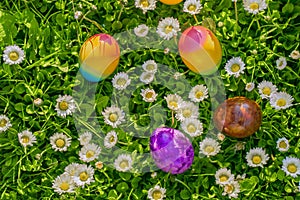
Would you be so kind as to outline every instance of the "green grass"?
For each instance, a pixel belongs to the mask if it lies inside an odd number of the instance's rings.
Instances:
[[[215,1],[211,0],[201,1],[203,8],[196,18],[182,11],[183,3],[174,6],[170,6],[157,2],[156,9],[145,14],[134,6],[134,0],[129,0],[125,6],[122,1],[96,0],[71,1],[59,0],[32,0],[24,1],[3,0],[0,4],[0,53],[9,45],[18,44],[25,52],[27,58],[19,65],[8,65],[0,60],[0,115],[4,114],[11,120],[12,128],[0,134],[0,166],[0,199],[146,199],[148,190],[158,184],[166,189],[166,199],[227,199],[227,196],[222,196],[223,188],[215,183],[215,172],[222,167],[227,167],[235,175],[246,173],[246,177],[240,184],[239,199],[300,199],[298,188],[300,177],[287,176],[281,169],[283,159],[288,156],[300,158],[300,117],[299,112],[300,92],[299,87],[300,61],[288,57],[293,50],[299,50],[300,16],[300,5],[297,0],[281,1],[269,0],[267,9],[254,16],[245,11],[241,0],[236,5],[230,0]],[[165,107],[164,95],[177,92],[186,99],[190,88],[197,84],[211,85],[210,96],[218,95],[217,86],[224,84],[226,97],[245,96],[257,102],[261,107],[263,114],[262,126],[254,135],[244,139],[225,138],[221,143],[221,153],[211,158],[199,158],[199,144],[208,134],[217,133],[210,125],[212,113],[211,109],[215,104],[209,98],[199,104],[200,119],[204,127],[204,133],[192,141],[195,152],[194,162],[189,170],[182,174],[172,175],[157,169],[157,178],[151,178],[151,167],[141,164],[145,173],[125,173],[119,172],[106,163],[111,162],[108,156],[111,152],[103,149],[98,159],[104,162],[104,169],[95,170],[95,182],[82,188],[76,189],[76,193],[60,195],[54,192],[52,185],[53,180],[64,171],[65,167],[72,162],[83,163],[79,159],[78,153],[81,148],[77,139],[82,130],[90,130],[101,137],[112,128],[103,123],[102,111],[116,100],[125,108],[129,105],[126,125],[131,125],[126,129],[118,128],[119,140],[118,146],[120,150],[131,152],[137,164],[142,159],[133,155],[149,153],[148,137],[132,137],[144,132],[151,121],[150,131],[163,124],[177,128],[181,127],[179,122],[172,123],[172,112]],[[152,40],[142,39],[133,44],[135,36],[132,30],[140,24],[147,24],[151,29],[151,35],[155,36],[155,31],[160,19],[172,16],[178,19],[182,31],[191,26],[201,24],[204,19],[211,18],[216,25],[210,21],[209,26],[215,33],[222,45],[223,55],[218,72],[220,76],[212,78],[205,78],[188,70],[177,53],[177,45],[174,40],[164,41],[157,37]],[[107,33],[115,37],[121,47],[121,56],[117,70],[109,77],[95,85],[89,83],[77,77],[79,66],[79,49],[86,39],[100,32]],[[162,65],[158,72],[159,82],[150,85],[158,94],[157,101],[150,104],[143,101],[139,91],[147,87],[143,83],[119,94],[114,91],[111,82],[113,75],[119,72],[132,72],[133,82],[139,79],[133,72],[149,58]],[[246,82],[254,82],[256,86],[263,80],[271,81],[280,91],[284,91],[293,96],[293,106],[285,110],[274,110],[267,99],[261,99],[257,88],[250,92],[245,91]],[[58,117],[55,108],[57,96],[64,94],[74,95],[80,110],[79,114],[65,118]],[[247,166],[246,155],[250,148],[263,147],[271,158],[263,168]],[[67,152],[55,152],[51,147],[49,139],[55,132],[61,132],[72,138],[72,143]],[[239,56],[246,63],[244,74],[237,78],[228,75],[224,68],[228,59]],[[37,137],[37,143],[26,149],[18,142],[18,133],[28,128]],[[276,150],[276,140],[285,136],[291,144],[288,152],[283,153]],[[276,68],[276,60],[281,56],[287,57],[287,67],[281,71]],[[175,72],[186,73],[182,78],[185,84],[169,79]],[[239,141],[245,142],[245,149],[234,153],[234,146]],[[74,12],[81,9],[85,17],[78,20],[74,20]],[[35,98],[41,98],[44,102],[41,107],[32,106]],[[164,47],[170,48],[170,54],[164,54]],[[163,66],[169,66],[170,71],[165,72]],[[91,5],[96,5],[98,10],[92,10]],[[92,116],[93,120],[84,122]],[[129,99],[120,98],[120,94]]]

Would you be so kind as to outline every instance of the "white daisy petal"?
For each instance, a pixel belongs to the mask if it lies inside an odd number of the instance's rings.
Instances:
[[[70,175],[68,176],[74,177],[77,172],[80,166],[80,164],[76,163],[73,163],[69,164],[69,165],[65,167],[64,171],[66,171],[64,172]]]
[[[60,116],[64,118],[68,115],[72,115],[72,113],[74,113],[76,109],[76,105],[74,100],[72,96],[68,95],[64,95],[64,96],[59,95],[59,96],[56,100],[57,102],[55,110],[57,111],[58,116]]]
[[[9,118],[5,115],[0,115],[0,133],[4,132],[9,129],[12,125],[10,122]]]
[[[181,121],[181,122],[188,118],[198,118],[199,114],[199,110],[198,106],[191,102],[183,102],[179,105],[179,109],[177,111],[175,116],[177,120]]]
[[[121,73],[117,73],[113,78],[112,81],[113,87],[117,89],[118,90],[122,90],[126,89],[129,84],[130,86],[131,80],[129,78],[128,74],[124,72],[119,72]]]
[[[175,36],[177,36],[177,32],[181,31],[180,30],[179,24],[178,20],[172,17],[168,17],[166,18],[161,20],[158,25],[157,30],[156,32],[158,33],[160,37],[166,40],[169,40]]]
[[[83,15],[84,14],[80,11],[76,11],[74,14],[74,18],[77,20],[79,20]]]
[[[182,98],[179,95],[175,94],[169,94],[163,98],[167,101],[167,105],[169,109],[176,111],[179,109],[179,105],[183,102]]]
[[[300,54],[299,51],[295,50],[294,50],[290,53],[289,57],[296,60],[300,58]]]
[[[246,84],[245,89],[249,92],[253,90],[255,86],[256,85],[252,82],[250,82]]]
[[[138,8],[142,9],[144,14],[148,11],[150,10],[154,10],[156,7],[156,0],[135,0],[135,4],[136,8]]]
[[[197,85],[192,88],[189,94],[189,99],[190,97],[191,101],[196,102],[200,102],[207,98],[208,98],[208,90],[206,86],[202,84],[201,85]]]
[[[259,167],[257,166],[263,167],[263,165],[267,164],[267,162],[269,158],[268,153],[267,155],[264,149],[258,147],[253,149],[250,149],[249,153],[248,151],[246,157],[246,158],[248,166],[253,167]]]
[[[108,132],[104,139],[104,146],[107,148],[111,148],[115,146],[118,140],[118,137],[116,132],[115,131],[111,131],[109,132]]]
[[[150,72],[145,71],[147,72],[143,72],[140,77],[140,81],[146,84],[147,84],[151,83],[154,79],[154,73]]]
[[[93,182],[94,182],[94,176],[93,178],[94,173],[94,169],[90,166],[88,166],[84,164],[80,164],[80,166],[78,168],[77,172],[73,178],[76,185],[81,187],[84,188],[85,184],[89,184],[88,185]]]
[[[276,65],[277,69],[281,70],[285,68],[287,64],[286,58],[284,57],[280,57],[280,58],[276,60]]]
[[[282,170],[287,174],[285,175],[289,175],[295,178],[299,175],[300,175],[300,159],[298,158],[290,157],[286,157],[283,161]]]
[[[265,0],[243,0],[243,3],[244,9],[250,13],[257,14],[258,14],[260,10],[261,11],[267,8],[267,4]]]
[[[238,76],[239,78],[240,74],[244,74],[245,64],[240,57],[235,57],[231,58],[229,61],[228,60],[225,66],[225,69],[227,73],[231,76],[232,75],[237,78]]]
[[[231,170],[229,170],[226,168],[222,168],[217,171],[216,170],[215,176],[216,180],[216,184],[223,185],[225,185],[230,183],[234,180],[234,176],[235,175],[231,174]]]
[[[125,115],[124,111],[114,105],[110,107],[107,107],[102,113],[102,114],[104,117],[104,122],[109,125],[115,128],[123,122],[125,121]]]
[[[18,46],[16,45],[10,45],[12,46],[7,46],[4,50],[3,56],[3,60],[5,64],[13,65],[14,64],[21,64],[25,57],[24,51]]]
[[[293,97],[285,92],[276,92],[272,94],[270,98],[270,102],[271,106],[275,108],[276,110],[285,109],[286,109],[292,106],[293,105],[292,103],[294,99]]]
[[[149,189],[148,192],[148,199],[153,200],[162,200],[165,196],[166,198],[165,192],[166,194],[166,189],[159,186],[160,185],[155,185],[154,187]]]
[[[153,89],[147,88],[145,89],[141,89],[141,93],[140,93],[143,98],[144,101],[147,102],[152,102],[156,101],[157,94],[156,93]]]
[[[57,177],[53,182],[52,188],[54,188],[54,191],[60,194],[60,195],[64,193],[71,193],[76,191],[74,191],[75,187],[75,184],[72,177],[67,174],[68,173],[63,173],[63,174]]]
[[[183,7],[183,11],[188,13],[192,15],[199,14],[201,9],[202,9],[202,6],[199,0],[186,0]]]
[[[271,82],[263,80],[262,82],[258,84],[259,93],[263,99],[267,99],[270,98],[273,93],[277,92],[277,88],[276,85],[275,85]]]
[[[125,154],[121,154],[121,156],[120,154],[114,162],[114,165],[117,171],[126,172],[132,169],[132,159],[130,155]]]
[[[101,151],[101,149],[98,145],[91,143],[92,144],[88,144],[82,147],[79,153],[80,160],[82,160],[84,162],[90,162],[98,158],[99,155]]]
[[[52,146],[52,148],[56,151],[67,151],[67,149],[71,144],[71,138],[68,137],[62,133],[56,133],[50,137],[50,143]]]
[[[193,118],[188,118],[184,120],[183,121],[181,124],[181,128],[188,134],[192,137],[196,137],[201,135],[203,132],[203,126],[201,122],[197,119]]]
[[[87,131],[88,132],[84,132],[83,135],[82,133],[78,139],[80,141],[80,145],[84,146],[85,145],[89,144],[92,138],[92,133]]]
[[[25,130],[23,131],[19,133],[18,132],[18,137],[20,144],[24,146],[25,147],[29,146],[33,146],[33,142],[34,143],[38,142],[36,141],[36,137],[28,130]]]
[[[201,142],[199,143],[200,147],[200,154],[203,154],[207,156],[208,157],[217,155],[219,153],[221,146],[220,148],[219,142],[218,142],[215,140],[211,138],[206,138]]]
[[[145,61],[142,66],[142,67],[146,72],[155,73],[157,72],[157,63],[153,60],[147,60],[149,61]]]
[[[224,192],[222,193],[223,197],[224,195],[228,195],[229,198],[238,198],[238,194],[240,193],[240,186],[238,182],[237,181],[233,181],[229,183],[224,186]]]
[[[279,151],[283,152],[287,152],[289,150],[290,144],[289,146],[289,142],[284,136],[283,138],[279,138],[276,143],[277,144],[276,147]]]
[[[146,37],[149,31],[149,27],[148,26],[144,24],[140,24],[140,25],[135,28],[134,27],[134,32],[136,36],[141,37]]]

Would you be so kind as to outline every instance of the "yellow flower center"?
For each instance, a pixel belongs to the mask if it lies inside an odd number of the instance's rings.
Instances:
[[[113,136],[111,136],[109,140],[111,143],[115,142],[115,137]]]
[[[170,107],[177,108],[178,107],[178,103],[176,101],[172,101],[170,102],[169,103]]]
[[[277,103],[276,101],[277,106],[282,107],[286,105],[286,100],[282,98],[281,98],[277,100]]]
[[[120,168],[124,169],[128,167],[129,165],[128,161],[126,160],[124,160],[120,162],[120,165],[119,163]]]
[[[265,95],[269,96],[271,93],[271,88],[269,87],[265,87],[262,89],[262,93]]]
[[[69,106],[67,102],[65,101],[63,101],[59,103],[59,106],[60,110],[65,111],[67,110]]]
[[[82,181],[86,181],[89,177],[87,173],[88,172],[81,172],[79,176],[80,180]]]
[[[225,191],[230,194],[231,193],[234,191],[234,186],[231,184],[229,184],[225,186]]]
[[[261,163],[262,159],[261,156],[257,155],[255,155],[252,157],[252,161],[254,164],[258,164]]]
[[[65,182],[64,182],[60,184],[60,189],[66,191],[70,188],[69,185],[69,183]]]
[[[61,148],[65,146],[65,141],[62,139],[60,138],[56,140],[55,143],[57,147]]]
[[[187,118],[191,117],[192,113],[193,112],[189,109],[185,109],[184,111],[183,109],[183,115],[186,119]]]
[[[147,92],[145,96],[148,100],[149,99],[153,97],[153,92]]]
[[[228,180],[228,176],[226,175],[221,175],[219,178],[220,182],[224,182]]]
[[[209,145],[205,147],[204,150],[206,153],[211,153],[215,151],[215,148],[213,146]]]
[[[29,143],[30,139],[28,136],[22,136],[21,139],[22,143],[27,144],[25,143]]]
[[[204,95],[202,91],[198,91],[195,93],[195,97],[198,99],[201,99],[199,98],[203,97],[203,95]]]
[[[155,68],[153,64],[148,64],[146,67],[147,70],[151,71],[155,69]]]
[[[162,198],[162,194],[161,191],[157,190],[155,190],[154,192],[153,190],[152,197],[153,199],[156,200],[161,199]]]
[[[196,10],[196,6],[194,5],[189,5],[188,8],[189,11],[195,11]]]
[[[187,127],[188,132],[191,133],[195,133],[196,132],[196,128],[194,124],[189,124]]]
[[[122,78],[119,78],[116,83],[118,84],[116,85],[123,86],[126,84],[126,81],[127,83],[126,79]]]
[[[144,7],[148,7],[149,5],[149,4],[148,0],[141,0],[140,3],[141,6]]]
[[[86,152],[86,157],[89,158],[93,157],[95,154],[95,152],[91,150],[90,150]]]
[[[285,141],[281,141],[279,144],[279,147],[284,149],[287,148],[287,145]]]
[[[0,122],[0,127],[5,127],[7,123],[7,120],[3,119],[1,119]]]
[[[231,71],[234,72],[238,72],[240,69],[240,65],[236,64],[233,64],[231,67]]]
[[[166,34],[170,33],[173,29],[173,26],[169,25],[165,27],[165,32]]]
[[[111,113],[109,116],[109,120],[112,122],[116,122],[118,119],[118,115],[115,113]]]
[[[296,165],[292,163],[287,166],[287,170],[291,173],[296,173],[297,171],[298,170]]]
[[[9,53],[9,56],[10,60],[15,61],[19,59],[19,54],[17,52],[13,51]]]
[[[259,8],[259,4],[255,2],[253,3],[251,3],[249,7],[250,7],[251,10],[258,10]]]

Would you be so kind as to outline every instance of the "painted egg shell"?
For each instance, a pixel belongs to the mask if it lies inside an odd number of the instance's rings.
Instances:
[[[169,172],[173,174],[177,174],[182,173],[188,169],[191,165],[193,161],[194,157],[194,150],[192,145],[188,138],[182,133],[178,130],[171,128],[156,128],[150,138],[150,148],[152,157],[154,161],[158,168],[159,168],[165,172]]]
[[[192,26],[185,30],[182,34],[180,38],[178,46],[180,55],[183,61],[188,68],[196,73],[203,75],[207,75],[213,73],[217,70],[217,66],[220,64],[222,57],[222,51],[220,43],[216,36],[210,30],[205,27],[201,26]]]
[[[256,102],[245,97],[233,97],[235,98],[230,98],[226,100],[221,104],[217,108],[214,113],[213,120],[214,118],[214,123],[217,129],[222,132],[229,136],[237,138],[243,138],[251,135],[256,132],[259,128],[261,124],[262,118],[262,114],[261,110],[259,106]]]
[[[174,5],[179,3],[183,1],[184,0],[159,0],[163,3],[169,5]]]
[[[101,33],[93,36],[86,40],[82,46],[80,50],[80,56],[79,54],[80,62],[80,71],[84,78],[92,82],[97,82],[105,78],[114,72],[118,64],[120,56],[120,49],[118,44],[114,38],[107,34]]]

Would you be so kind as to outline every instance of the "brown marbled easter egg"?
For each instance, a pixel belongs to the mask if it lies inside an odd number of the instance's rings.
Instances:
[[[213,119],[215,125],[218,130],[229,136],[237,138],[244,138],[249,136],[256,132],[259,128],[261,124],[262,120],[262,112],[259,106],[256,102],[245,97],[233,97],[235,98],[230,98],[226,100],[221,104],[217,108],[214,113]]]

